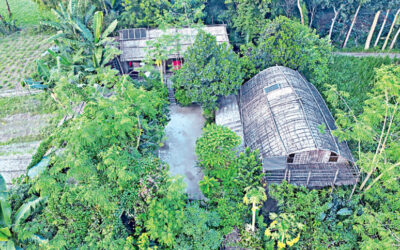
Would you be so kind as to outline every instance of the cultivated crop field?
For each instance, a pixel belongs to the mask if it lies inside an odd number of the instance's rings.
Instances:
[[[40,57],[43,52],[45,52],[50,45],[47,41],[48,36],[44,35],[32,35],[27,32],[23,31],[11,35],[0,38],[0,97],[5,97],[10,96],[27,94],[25,89],[22,88],[20,84],[23,79],[29,77],[35,69],[35,60]]]
[[[11,178],[23,173],[40,142],[48,133],[54,108],[44,92],[28,90],[20,85],[24,78],[29,78],[35,70],[35,60],[41,56],[48,48],[51,45],[47,41],[48,36],[43,34],[37,35],[32,34],[25,30],[0,38],[0,139],[0,171],[5,177],[7,182],[10,183]]]

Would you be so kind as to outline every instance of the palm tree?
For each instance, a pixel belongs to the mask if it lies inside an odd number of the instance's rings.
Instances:
[[[267,195],[266,197],[265,189],[262,187],[248,187],[244,189],[246,193],[243,199],[243,202],[247,205],[252,204],[252,230],[254,233],[255,229],[255,220],[256,212],[261,206],[263,202],[267,200]]]

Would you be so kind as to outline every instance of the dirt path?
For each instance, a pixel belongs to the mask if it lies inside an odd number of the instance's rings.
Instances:
[[[335,52],[336,55],[350,56],[357,57],[384,57],[388,56],[390,58],[400,58],[400,53],[388,53],[370,52]]]
[[[32,159],[32,156],[36,151],[40,143],[38,140],[33,142],[23,143],[16,143],[3,146],[0,146],[0,172],[5,179],[8,186],[10,186],[12,179],[17,177],[26,172],[26,168]]]
[[[195,105],[187,107],[181,107],[176,104],[171,104],[170,111],[171,119],[165,129],[167,139],[164,143],[164,146],[159,150],[159,155],[162,160],[169,164],[170,168],[170,174],[174,176],[179,175],[183,176],[187,186],[186,190],[190,198],[195,199],[202,199],[204,198],[199,188],[199,181],[203,179],[203,175],[200,168],[196,167],[196,162],[195,145],[197,138],[201,136],[205,120],[202,115],[202,111],[200,106]]]

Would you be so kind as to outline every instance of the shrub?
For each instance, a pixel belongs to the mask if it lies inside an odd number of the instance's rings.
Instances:
[[[243,58],[242,59],[246,74],[246,78],[250,78],[266,68],[277,65],[285,66],[295,70],[299,70],[302,73],[315,84],[320,85],[326,82],[328,70],[328,66],[331,61],[331,46],[328,39],[320,39],[316,33],[306,26],[282,16],[271,21],[265,26],[264,31],[256,43],[256,45],[250,44],[242,47]]]

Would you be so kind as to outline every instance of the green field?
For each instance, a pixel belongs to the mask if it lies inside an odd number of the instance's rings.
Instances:
[[[16,20],[17,25],[22,26],[30,26],[39,24],[41,19],[46,18],[50,18],[52,15],[50,11],[45,10],[41,10],[37,4],[30,0],[8,0],[9,4],[10,4],[10,8],[13,14],[13,18]],[[8,17],[8,14],[5,1],[3,0],[0,3],[0,12],[4,17]]]

